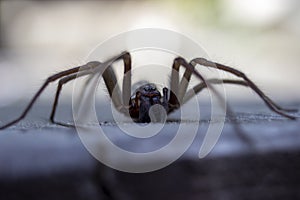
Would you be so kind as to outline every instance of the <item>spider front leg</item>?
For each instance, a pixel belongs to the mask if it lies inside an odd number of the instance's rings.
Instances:
[[[245,74],[240,71],[230,67],[217,63],[209,61],[203,58],[194,58],[190,63],[195,66],[197,64],[199,64],[208,67],[216,68],[220,70],[228,72],[237,76],[238,77],[242,78],[253,91],[255,91],[266,104],[271,110],[285,117],[292,119],[296,119],[295,117],[285,113],[286,112],[294,112],[298,110],[292,109],[286,109],[282,108],[278,105],[275,103],[260,90]]]
[[[194,66],[186,62],[186,60],[181,57],[177,57],[179,58],[174,59],[171,75],[171,86],[169,104],[169,112],[171,112],[176,109],[179,108],[187,89],[189,81],[190,81],[191,75],[194,71]],[[179,70],[180,66],[182,66],[186,69],[184,74],[179,84]],[[204,80],[202,76],[199,74],[200,75],[200,79]]]
[[[128,116],[129,116],[129,111],[128,113],[129,106],[129,102],[131,94],[131,56],[129,52],[125,52],[121,54],[119,58],[114,61],[121,59],[123,60],[124,68],[124,74],[122,88],[122,93],[117,83],[117,79],[114,71],[111,66],[107,67],[103,74],[103,78],[106,86],[108,90],[110,96],[115,107],[118,111],[123,113]]]

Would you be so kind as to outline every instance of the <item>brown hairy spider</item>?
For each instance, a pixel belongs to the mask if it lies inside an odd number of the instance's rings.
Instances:
[[[156,104],[162,105],[168,114],[177,109],[183,104],[190,100],[193,96],[201,91],[208,86],[207,83],[214,84],[219,84],[223,83],[240,85],[249,87],[259,95],[259,96],[272,111],[290,119],[295,119],[295,117],[286,112],[296,112],[296,109],[285,109],[277,105],[268,97],[242,72],[228,66],[210,61],[203,58],[196,58],[188,62],[183,58],[179,57],[175,58],[173,63],[171,77],[171,86],[170,93],[168,88],[163,88],[162,96],[154,84],[148,83],[140,87],[131,95],[131,56],[129,52],[124,52],[119,55],[110,59],[107,61],[102,63],[97,61],[93,61],[81,66],[77,67],[57,73],[49,77],[37,92],[21,115],[16,119],[0,127],[0,130],[8,127],[22,120],[27,114],[37,99],[47,86],[50,83],[59,80],[57,89],[50,117],[50,121],[55,124],[64,125],[63,123],[57,122],[54,119],[60,93],[63,85],[72,80],[84,76],[103,72],[102,75],[109,94],[116,109],[120,112],[130,116],[135,122],[150,122],[149,111],[150,107]],[[211,67],[228,72],[242,79],[243,80],[237,80],[225,79],[221,80],[217,79],[213,79],[205,80],[199,72],[194,69],[197,64],[208,67]],[[115,62],[119,60],[123,60],[124,66],[124,76],[122,88],[122,93],[117,83],[117,79],[114,71],[111,66]],[[187,87],[189,82],[192,74],[199,78],[202,82],[187,91]],[[178,75],[180,66],[184,66],[185,70],[184,75],[179,83],[179,75]],[[183,81],[184,79],[188,81]]]

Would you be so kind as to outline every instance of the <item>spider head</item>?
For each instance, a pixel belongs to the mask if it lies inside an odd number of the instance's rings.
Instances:
[[[162,105],[161,97],[161,93],[158,90],[154,84],[148,83],[144,85],[143,85],[137,89],[133,95],[131,96],[129,104],[129,111],[130,115],[134,121],[144,123],[151,122],[151,120],[149,114],[150,108],[154,105]],[[159,110],[157,114],[155,111],[155,115],[160,115]]]

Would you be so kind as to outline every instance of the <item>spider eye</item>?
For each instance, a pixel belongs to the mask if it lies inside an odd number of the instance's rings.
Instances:
[[[145,86],[144,89],[144,90],[148,92],[149,91],[151,91],[151,88],[149,86]]]
[[[145,91],[153,91],[157,88],[155,86],[151,85],[146,85],[144,88]]]

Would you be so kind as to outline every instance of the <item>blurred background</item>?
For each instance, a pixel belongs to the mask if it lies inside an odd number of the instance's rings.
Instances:
[[[33,95],[47,77],[53,73],[85,63],[87,54],[100,43],[117,34],[139,28],[163,28],[179,32],[191,38],[197,42],[205,49],[212,60],[225,64],[233,66],[249,75],[264,91],[277,101],[299,102],[300,96],[298,91],[300,68],[300,44],[300,2],[296,0],[192,0],[167,0],[163,1],[153,0],[134,1],[124,0],[104,1],[77,0],[72,1],[28,0],[0,0],[0,108],[26,101]],[[257,99],[256,95],[248,90],[229,87],[227,96],[237,101]],[[41,98],[47,98],[54,95],[55,86],[51,86]],[[71,85],[68,89],[64,89],[64,94],[71,94]]]

